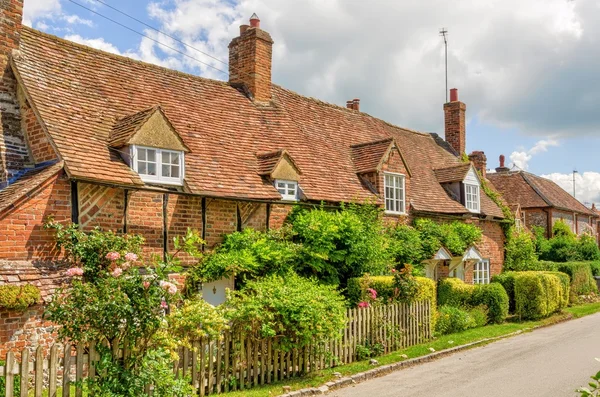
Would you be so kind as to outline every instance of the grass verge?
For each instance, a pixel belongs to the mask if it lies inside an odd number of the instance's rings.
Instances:
[[[440,351],[454,347],[493,338],[512,334],[518,331],[525,332],[530,331],[534,328],[555,324],[569,319],[583,317],[600,311],[600,303],[591,303],[570,307],[563,312],[539,321],[509,322],[502,324],[496,324],[468,330],[463,332],[439,337],[429,342],[417,345],[377,358],[379,366],[406,360],[401,356],[405,355],[409,358],[417,358],[431,353],[430,348]],[[292,391],[310,387],[318,387],[334,379],[333,372],[338,372],[345,376],[349,376],[375,368],[366,360],[315,372],[305,376],[301,377],[254,388],[250,390],[225,393],[226,397],[253,397],[276,396],[283,394],[283,386],[290,386]]]

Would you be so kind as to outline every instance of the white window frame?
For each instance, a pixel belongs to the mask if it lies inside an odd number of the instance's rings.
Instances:
[[[299,189],[299,185],[297,181],[288,180],[280,179],[275,179],[275,187],[282,196],[282,200],[287,201],[298,201]],[[291,191],[290,185],[294,185],[294,193],[290,195],[290,189]],[[284,187],[280,187],[279,184],[284,184]],[[283,193],[280,189],[284,189]]]
[[[475,213],[480,213],[480,209],[481,205],[480,206],[481,189],[479,185],[465,183],[464,186],[465,202],[465,206],[470,212]],[[475,189],[475,192],[469,192],[470,189]]]
[[[156,148],[136,145],[132,145],[131,150],[131,168],[138,173],[143,182],[161,184],[182,186],[184,181],[185,173],[185,157],[183,151],[179,151]],[[138,149],[153,150],[156,152],[156,167],[157,175],[140,174],[138,168]],[[163,153],[175,154],[179,155],[179,177],[166,177],[162,175],[162,159]]]
[[[479,261],[474,264],[473,271],[473,284],[490,284],[490,259],[484,259]]]
[[[402,215],[406,215],[406,200],[405,179],[405,175],[398,173],[384,172],[384,199],[385,213],[389,214]],[[395,181],[393,186],[388,186],[388,177],[394,178],[394,181],[400,180],[400,186],[396,186]],[[388,188],[390,188],[391,196],[388,198]],[[398,189],[400,189],[401,197],[398,194]],[[389,203],[391,207],[387,207]]]

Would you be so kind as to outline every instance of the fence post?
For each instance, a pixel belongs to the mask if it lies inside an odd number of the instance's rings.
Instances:
[[[20,382],[20,393],[21,397],[28,397],[29,377],[29,350],[26,348],[24,348],[21,353],[21,358],[20,373],[21,377]]]
[[[70,381],[71,359],[71,343],[66,343],[64,347],[63,368],[63,384],[62,397],[70,397]]]
[[[9,351],[7,354],[5,362],[5,397],[14,397],[14,376],[13,372],[14,362],[15,361],[13,352]]]
[[[42,397],[43,377],[43,349],[41,345],[37,347],[35,357],[35,374],[34,397]]]

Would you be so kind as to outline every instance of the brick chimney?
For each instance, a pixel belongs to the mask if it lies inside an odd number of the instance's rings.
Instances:
[[[445,104],[444,105],[445,127],[445,139],[456,152],[460,155],[466,152],[466,132],[465,121],[466,105],[458,100],[458,91],[455,87],[450,90],[450,102]]]
[[[504,155],[500,155],[499,158],[499,167],[495,168],[496,172],[500,173],[501,172],[508,172],[510,169],[507,167],[505,167],[505,157]]]
[[[253,14],[249,21],[251,25],[240,25],[240,36],[233,39],[229,45],[229,82],[233,85],[243,85],[248,91],[254,101],[261,103],[268,103],[271,99],[271,81],[272,49],[273,41],[270,34],[260,28],[260,20],[256,14]]]
[[[10,67],[9,61],[12,50],[18,48],[19,44],[22,25],[23,7],[23,0],[0,0],[0,117],[1,121],[0,126],[0,189],[7,184],[9,180],[25,167],[29,160],[28,149],[21,128],[19,106],[16,93],[17,85],[16,79]]]
[[[349,109],[360,111],[360,99],[356,98],[355,99],[347,101],[346,106]]]
[[[484,152],[482,151],[473,151],[469,156],[469,160],[472,162],[476,169],[480,172],[484,179],[485,177],[486,179],[487,159]]]

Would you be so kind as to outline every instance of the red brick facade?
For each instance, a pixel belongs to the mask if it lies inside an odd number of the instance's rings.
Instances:
[[[466,106],[463,102],[455,101],[444,104],[445,126],[445,139],[456,152],[460,155],[466,152]]]

